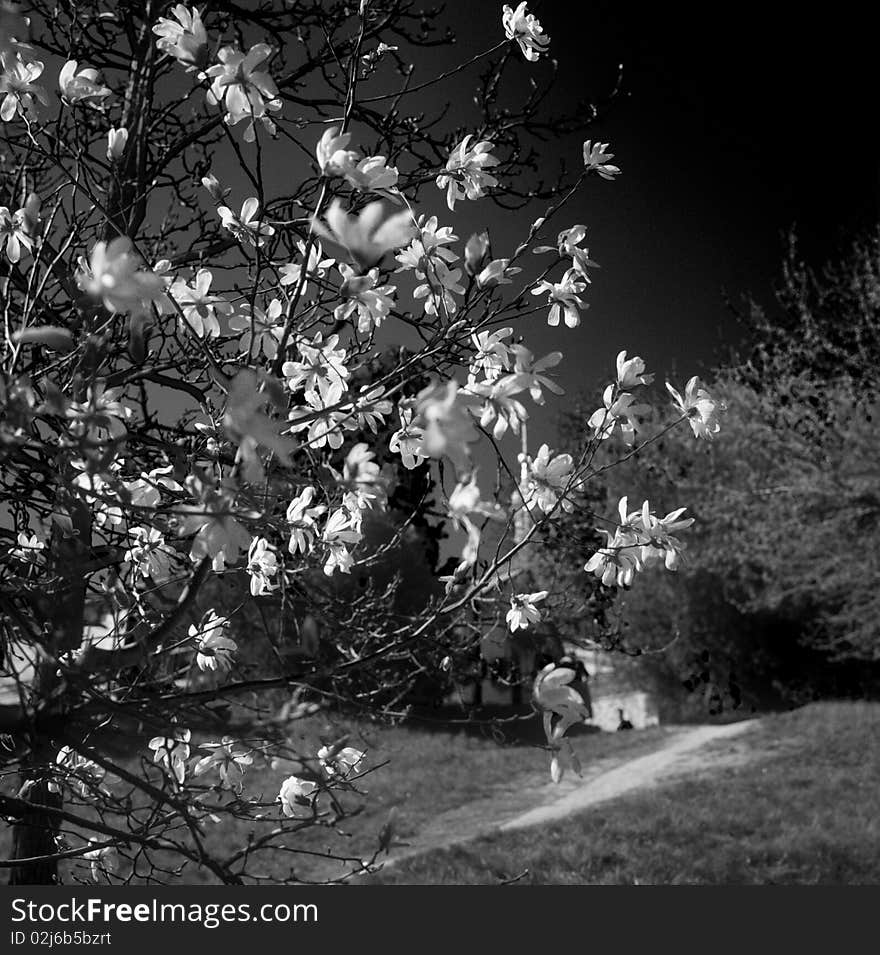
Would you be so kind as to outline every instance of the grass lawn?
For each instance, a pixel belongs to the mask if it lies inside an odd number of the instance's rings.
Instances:
[[[522,876],[516,884],[584,884],[879,883],[880,874],[880,703],[821,703],[784,715],[769,716],[747,737],[756,754],[750,763],[627,797],[550,826],[486,838],[455,849],[437,851],[405,861],[369,881],[373,884],[496,884]]]

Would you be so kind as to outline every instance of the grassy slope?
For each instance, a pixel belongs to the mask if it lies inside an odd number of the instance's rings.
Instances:
[[[823,883],[880,883],[880,703],[816,703],[794,713],[768,717],[749,739],[762,753],[747,765],[629,797],[555,825],[481,840],[462,848],[436,852],[405,862],[372,881],[388,884],[494,884],[526,873],[518,884]]]

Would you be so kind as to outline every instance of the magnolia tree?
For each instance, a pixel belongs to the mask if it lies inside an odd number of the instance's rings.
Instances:
[[[563,351],[534,355],[528,330],[545,321],[563,338],[577,333],[592,268],[583,225],[565,222],[566,205],[583,187],[612,188],[619,171],[606,144],[585,141],[576,172],[544,183],[536,145],[551,135],[584,129],[597,112],[592,106],[566,118],[542,115],[553,77],[549,38],[524,3],[499,10],[498,29],[478,55],[418,82],[409,60],[453,39],[408,1],[208,3],[201,9],[136,0],[120,5],[39,1],[2,8],[0,240],[4,329],[0,386],[3,791],[0,808],[13,830],[4,864],[16,883],[53,882],[61,877],[127,882],[173,880],[189,864],[228,884],[258,880],[266,853],[297,853],[297,832],[336,823],[369,766],[369,756],[339,739],[312,753],[294,752],[283,726],[322,699],[390,712],[425,672],[454,668],[462,650],[479,642],[479,608],[492,607],[514,632],[533,627],[552,604],[546,592],[519,592],[515,569],[528,546],[579,505],[588,482],[640,447],[637,392],[650,382],[642,359],[621,353],[603,405],[584,425],[579,446],[562,453],[522,440],[529,405],[563,393],[553,376]],[[681,509],[659,517],[649,504],[622,499],[618,514],[603,521],[606,545],[579,558],[602,585],[625,586],[648,564],[679,564]],[[452,527],[460,553],[420,603],[400,601],[401,574],[376,586],[373,571],[418,527]],[[567,670],[550,665],[534,681],[533,702],[543,719],[554,779],[561,775],[566,730],[586,713]],[[460,237],[454,222],[463,209],[484,208],[488,217],[537,201],[545,212],[520,237],[493,251],[487,230]],[[684,421],[700,439],[717,433],[719,407],[695,379],[673,399],[669,427]],[[436,97],[451,76],[472,70],[479,84],[473,123],[451,128]],[[254,700],[293,693],[272,728],[243,720]],[[386,828],[371,858],[345,859],[345,876],[370,869],[393,836]],[[222,582],[245,578],[249,585],[232,607]],[[257,770],[276,773],[271,791],[248,785]],[[224,827],[247,834],[240,846],[211,835]],[[261,613],[264,628],[236,625]],[[343,583],[358,573],[363,583],[357,593]]]

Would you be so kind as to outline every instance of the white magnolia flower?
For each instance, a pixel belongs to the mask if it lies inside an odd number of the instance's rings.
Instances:
[[[186,482],[200,502],[195,505],[185,505],[180,508],[186,515],[181,522],[180,531],[182,535],[195,533],[190,552],[190,559],[196,563],[207,557],[211,558],[213,570],[217,573],[223,572],[227,565],[235,565],[242,550],[248,550],[252,537],[236,519],[233,512],[233,494],[225,489],[217,490],[203,485],[201,481],[191,476]]]
[[[12,214],[6,206],[0,206],[0,249],[5,248],[5,255],[10,263],[15,264],[20,260],[23,248],[29,252],[33,249],[33,243],[26,227],[26,220],[22,209]]]
[[[306,271],[306,279],[303,283],[301,295],[305,295],[309,280],[315,281],[324,279],[328,269],[334,265],[335,260],[329,257],[325,257],[320,241],[313,241],[309,250]],[[298,290],[302,277],[302,265],[298,263],[290,263],[283,266],[278,270],[281,276],[279,281],[282,286],[294,286],[294,291]],[[301,256],[305,257],[306,242],[300,239],[296,244]]]
[[[590,258],[588,249],[582,248],[580,244],[586,236],[586,226],[579,224],[560,232],[557,241],[557,250],[560,256],[569,256],[572,260],[572,266],[582,277],[585,281],[590,282],[588,268],[599,268],[598,264]]]
[[[77,61],[71,60],[66,62],[59,75],[59,85],[63,99],[72,104],[78,102],[101,109],[106,98],[112,95],[112,91],[100,83],[98,70],[91,68],[83,68],[77,72]]]
[[[173,57],[190,72],[205,65],[208,49],[208,38],[199,12],[195,7],[191,10],[182,4],[178,4],[170,10],[176,20],[161,17],[152,29],[158,38],[156,42],[157,48]]]
[[[154,751],[153,761],[164,765],[178,783],[182,783],[185,777],[186,761],[190,755],[190,745],[191,733],[189,729],[175,731],[174,736],[158,736],[151,739],[148,745],[150,749]]]
[[[509,348],[515,355],[514,373],[521,377],[533,400],[540,405],[544,405],[543,387],[557,395],[566,393],[555,381],[543,373],[549,369],[557,366],[564,356],[560,351],[552,352],[540,359],[536,360],[532,352],[525,346],[521,344],[514,344]]]
[[[151,579],[156,583],[162,583],[170,578],[176,554],[168,547],[162,534],[158,529],[140,526],[129,529],[129,536],[132,542],[126,552],[125,561],[130,563],[138,574],[145,579]]]
[[[622,171],[616,166],[609,162],[615,155],[607,151],[609,144],[593,143],[588,139],[583,145],[583,155],[585,167],[588,171],[594,171],[601,177],[607,180],[612,180]]]
[[[654,374],[645,374],[646,365],[643,359],[637,356],[630,359],[626,358],[627,353],[624,349],[617,356],[616,362],[617,374],[617,385],[620,390],[624,390],[641,385],[649,385],[654,379]]]
[[[396,286],[378,286],[379,270],[375,268],[360,276],[352,268],[340,262],[339,270],[343,278],[340,295],[345,300],[334,309],[334,316],[338,322],[349,319],[353,314],[357,314],[357,330],[363,334],[369,334],[373,329],[381,326],[382,322],[389,314],[394,304],[393,296],[396,292]]]
[[[456,253],[445,247],[459,239],[449,226],[440,227],[436,216],[426,217],[421,215],[414,230],[415,234],[407,248],[397,254],[395,258],[399,265],[397,272],[415,269],[417,278],[423,280],[432,263],[439,260],[448,265],[460,258]]]
[[[347,353],[346,348],[338,348],[339,335],[331,335],[324,341],[323,333],[319,332],[309,344],[302,340],[296,343],[301,360],[284,362],[282,370],[288,388],[295,392],[301,389],[305,392],[307,399],[310,394],[319,394],[324,404],[330,403],[331,394],[339,398],[347,388],[350,373],[345,364]]]
[[[62,783],[72,788],[82,799],[93,797],[99,789],[106,775],[106,770],[98,764],[67,746],[63,746],[56,755],[55,763],[59,777],[49,781],[47,787],[50,792],[57,793],[61,792]]]
[[[106,845],[83,853],[83,859],[90,861],[90,876],[92,881],[96,883],[103,881],[111,882],[110,876],[118,872],[120,865],[120,860],[117,848],[113,845]],[[93,838],[89,840],[89,844],[97,843],[97,839]]]
[[[516,40],[525,58],[531,62],[537,61],[542,53],[546,52],[550,42],[550,38],[544,34],[540,23],[533,14],[526,14],[527,2],[520,2],[514,11],[509,5],[504,5],[502,9],[502,22],[507,38],[511,40]]]
[[[288,817],[293,817],[297,815],[297,807],[307,805],[317,788],[317,783],[294,776],[290,776],[283,781],[277,799],[280,803],[283,814]]]
[[[260,537],[253,540],[249,549],[248,556],[247,570],[250,576],[250,591],[253,596],[260,596],[271,593],[277,587],[272,582],[278,571],[277,557],[274,549],[265,538]]]
[[[704,387],[698,377],[694,376],[687,383],[683,397],[668,381],[666,386],[672,397],[676,408],[682,415],[686,416],[695,436],[699,438],[712,439],[720,430],[720,416],[726,409],[724,403],[714,399]]]
[[[148,314],[151,304],[161,305],[165,290],[163,277],[151,269],[141,268],[142,261],[135,252],[131,241],[128,237],[120,236],[108,242],[98,241],[92,250],[88,265],[82,264],[77,276],[77,281],[81,289],[94,298],[101,300],[108,311],[135,316]]]
[[[528,419],[528,412],[522,403],[516,396],[525,389],[526,381],[514,373],[502,377],[495,381],[473,382],[468,383],[468,391],[483,399],[479,415],[480,426],[486,430],[492,425],[492,436],[499,441],[509,429],[518,434],[522,423]]]
[[[340,134],[338,126],[333,126],[326,129],[322,135],[316,147],[316,156],[321,173],[328,176],[343,176],[358,160],[358,153],[348,148],[352,138],[352,133]]]
[[[573,328],[580,324],[580,317],[579,310],[587,307],[586,303],[579,297],[579,293],[583,291],[586,287],[581,275],[575,268],[566,271],[559,283],[542,280],[532,291],[532,295],[539,295],[546,292],[548,296],[548,303],[551,307],[548,317],[548,326],[557,327],[560,322],[560,318],[564,316],[566,327]]]
[[[497,179],[485,170],[498,164],[498,159],[491,154],[493,143],[487,139],[470,146],[472,135],[468,135],[451,151],[446,164],[446,171],[436,178],[436,186],[447,191],[447,206],[453,212],[456,200],[468,199],[475,200],[486,194],[486,189],[497,185]]]
[[[404,467],[411,470],[419,466],[428,456],[424,444],[424,430],[420,427],[413,424],[413,408],[399,407],[399,414],[401,426],[392,436],[389,443],[389,448],[392,453],[400,453]]]
[[[569,512],[573,510],[573,502],[567,497],[561,498],[572,478],[574,464],[572,456],[566,453],[553,456],[547,444],[542,444],[534,460],[529,457],[521,458],[523,471],[520,490],[527,507],[531,510],[537,507],[545,513],[552,511],[560,501],[562,509]]]
[[[427,265],[426,281],[415,288],[413,294],[414,299],[425,299],[424,309],[426,314],[436,316],[442,312],[448,317],[455,316],[458,308],[454,295],[464,295],[465,289],[461,283],[462,269],[458,268],[450,269],[441,259],[435,259]]]
[[[469,445],[477,441],[480,436],[476,427],[474,415],[479,403],[475,396],[460,387],[454,379],[426,386],[416,398],[415,409],[418,420],[424,423],[419,443],[413,447],[419,447],[421,456],[434,458],[449,457],[461,472],[467,468],[470,454]]]
[[[351,215],[345,212],[340,201],[334,198],[325,216],[325,222],[313,218],[313,229],[321,237],[337,245],[351,263],[363,271],[377,264],[387,252],[405,245],[412,238],[415,228],[411,213],[407,210],[386,216],[384,204],[380,201],[368,203],[359,214]]]
[[[248,123],[244,136],[245,142],[253,142],[255,137],[254,122],[259,120],[272,136],[275,132],[275,125],[268,113],[280,111],[282,106],[277,87],[268,72],[256,68],[272,54],[271,48],[265,44],[256,44],[245,54],[235,46],[223,47],[218,54],[219,63],[206,70],[206,76],[214,78],[207,99],[213,105],[224,105],[226,112],[223,120],[231,127],[244,120]]]
[[[648,405],[636,403],[637,399],[628,392],[619,392],[614,384],[607,386],[603,394],[603,407],[596,410],[588,421],[588,427],[593,428],[594,436],[601,440],[605,440],[611,437],[615,430],[619,429],[625,443],[629,446],[633,446],[639,426],[636,415],[645,413],[651,409]]]
[[[482,372],[488,380],[495,380],[505,371],[510,370],[512,349],[504,340],[513,334],[513,327],[505,327],[492,332],[488,331],[476,332],[471,335],[471,343],[475,351],[475,355],[471,360],[469,367],[469,373],[474,378]]]
[[[312,549],[317,533],[316,519],[323,515],[327,509],[325,505],[312,505],[315,493],[314,487],[309,486],[293,499],[288,507],[286,514],[286,520],[290,527],[291,534],[288,549],[290,553],[294,555],[298,552],[305,554]]]
[[[280,299],[273,299],[265,310],[257,306],[252,307],[247,303],[240,305],[237,312],[229,319],[229,326],[232,331],[242,333],[238,348],[254,356],[263,354],[270,359],[275,358],[279,342],[283,334],[284,326],[282,319],[284,307]]]
[[[511,606],[506,615],[506,621],[510,630],[514,632],[518,630],[526,630],[530,625],[534,625],[540,622],[542,618],[540,610],[536,607],[537,603],[547,598],[549,592],[545,590],[528,594],[518,594],[511,597]]]
[[[232,665],[232,656],[238,649],[235,641],[228,636],[230,622],[227,617],[218,615],[210,609],[198,625],[194,624],[189,627],[188,634],[194,640],[196,648],[196,663],[201,670],[228,672]]]
[[[346,456],[342,475],[337,475],[340,485],[344,488],[343,503],[353,518],[364,510],[383,500],[385,495],[384,482],[379,465],[375,462],[375,454],[365,442],[359,442],[353,446]]]
[[[386,157],[381,154],[360,159],[345,171],[344,178],[354,188],[363,192],[375,192],[387,195],[396,201],[399,194],[396,187],[399,177],[398,168],[387,165]]]
[[[119,161],[124,153],[128,139],[128,130],[124,128],[111,128],[108,132],[108,143],[106,153],[107,159],[112,162]]]
[[[240,787],[245,768],[253,764],[253,758],[250,754],[235,752],[235,740],[228,736],[223,736],[219,742],[209,742],[200,744],[199,749],[208,751],[208,755],[199,759],[194,768],[194,775],[199,776],[209,771],[216,769],[224,785],[230,787]]]
[[[17,536],[18,546],[10,551],[10,555],[27,564],[34,565],[38,564],[41,558],[42,553],[45,549],[46,545],[36,534],[30,535],[25,532],[19,532]]]
[[[454,527],[466,533],[466,538],[454,576],[458,576],[474,564],[478,558],[481,535],[480,528],[470,515],[476,515],[488,518],[500,519],[503,514],[501,508],[492,501],[483,501],[475,474],[471,473],[457,483],[448,499],[447,510]]]
[[[234,307],[220,295],[213,294],[209,292],[213,279],[212,273],[206,269],[200,269],[196,274],[192,284],[187,283],[184,278],[178,278],[173,282],[168,291],[169,296],[179,305],[184,319],[195,334],[202,338],[217,338],[221,332],[218,315],[230,315]]]
[[[552,750],[551,763],[551,775],[554,782],[559,782],[563,774],[561,759],[562,746],[569,742],[562,738],[571,726],[584,722],[589,716],[589,709],[580,694],[569,684],[574,680],[575,672],[571,667],[560,667],[552,663],[544,667],[534,681],[532,699],[535,706],[542,712],[543,724],[547,741]],[[580,765],[574,752],[569,743],[568,755],[576,771],[580,774]]]
[[[217,210],[220,217],[222,226],[234,235],[237,240],[258,246],[262,246],[268,237],[274,235],[275,231],[274,227],[263,221],[258,217],[259,201],[256,197],[250,197],[243,202],[240,213],[237,217],[228,206],[219,206]]]
[[[290,424],[288,430],[294,434],[307,430],[307,441],[309,448],[318,449],[327,445],[334,450],[341,447],[344,441],[343,429],[350,423],[349,414],[339,406],[343,393],[339,385],[330,389],[324,398],[318,391],[309,390],[305,394],[306,406],[293,407],[288,414]]]
[[[503,258],[490,261],[475,277],[477,285],[481,290],[501,285],[512,284],[512,277],[523,271],[518,267],[509,266],[510,258]]]
[[[317,752],[317,759],[329,777],[336,779],[345,779],[357,772],[357,768],[365,757],[365,753],[353,747],[342,747],[342,748],[323,746]]]
[[[7,59],[3,59],[3,69],[0,73],[0,95],[4,96],[0,110],[0,121],[10,122],[16,114],[32,119],[37,117],[35,99],[47,107],[49,102],[45,89],[35,82],[42,74],[45,65],[40,61],[24,61],[19,54],[11,63]]]
[[[322,535],[322,540],[328,549],[323,570],[326,575],[331,576],[337,569],[343,573],[349,573],[353,562],[346,545],[358,543],[362,538],[362,533],[352,524],[351,515],[345,510],[339,509],[328,516]]]

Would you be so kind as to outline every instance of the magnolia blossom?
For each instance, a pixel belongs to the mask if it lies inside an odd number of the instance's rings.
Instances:
[[[353,747],[339,747],[323,746],[317,751],[317,759],[328,776],[335,779],[346,779],[357,771],[357,767],[365,759],[365,753]]]
[[[157,48],[173,57],[190,72],[204,65],[207,58],[208,38],[199,12],[195,7],[191,10],[182,4],[178,4],[169,11],[177,19],[160,18],[152,30],[158,37],[156,44]]]
[[[449,457],[460,471],[466,469],[470,455],[469,446],[478,440],[480,436],[476,426],[474,416],[478,402],[474,395],[461,388],[453,378],[445,382],[429,385],[417,395],[415,407],[418,418],[424,424],[419,445],[423,456],[432,458]]]
[[[329,389],[325,397],[317,391],[311,390],[305,393],[306,406],[293,407],[288,414],[290,424],[288,430],[294,434],[306,430],[309,448],[319,449],[328,444],[333,450],[341,447],[344,441],[343,426],[350,420],[348,413],[338,406],[343,394],[342,387],[338,385]]]
[[[607,586],[629,587],[633,581],[635,573],[652,564],[662,561],[667,570],[675,571],[679,567],[684,546],[673,533],[693,525],[692,518],[680,519],[685,509],[680,508],[660,518],[652,514],[647,499],[640,510],[629,512],[627,497],[622,497],[618,505],[619,522],[613,532],[604,528],[598,529],[606,538],[606,544],[597,551],[584,566],[585,572],[593,574]]]
[[[322,540],[327,548],[327,554],[323,570],[326,575],[331,576],[337,569],[343,573],[350,573],[353,560],[346,545],[359,543],[362,536],[360,532],[352,523],[351,516],[344,510],[340,509],[329,515],[322,534]]]
[[[349,133],[340,134],[338,126],[333,126],[324,131],[316,149],[316,156],[323,175],[344,177],[353,188],[366,192],[371,191],[388,193],[393,199],[398,179],[398,169],[386,165],[386,157],[380,155],[362,158],[357,151],[348,148],[353,135]]]
[[[99,82],[99,72],[93,68],[83,68],[77,72],[77,61],[71,60],[66,62],[59,75],[59,85],[63,99],[72,104],[78,102],[98,108],[103,108],[103,102],[107,97],[112,95],[112,91]]]
[[[569,684],[574,680],[575,672],[571,667],[559,667],[553,662],[542,669],[534,681],[532,696],[533,703],[541,712],[546,739],[552,751],[551,762],[551,776],[554,782],[559,782],[564,774],[560,756],[564,742],[563,737],[571,726],[584,722],[589,716],[589,709],[580,694]],[[569,744],[568,754],[575,770],[580,774],[580,765],[574,752]]]
[[[557,283],[543,280],[532,290],[532,295],[548,294],[548,303],[551,307],[548,317],[548,326],[557,327],[560,322],[560,318],[564,316],[564,320],[567,327],[574,328],[580,324],[579,310],[587,307],[586,303],[578,296],[587,287],[577,269],[567,269],[561,281]]]
[[[101,881],[103,877],[109,884],[110,876],[118,872],[120,865],[120,860],[117,848],[113,845],[106,845],[83,853],[83,859],[90,861],[90,876],[92,881],[97,883]],[[97,839],[90,839],[88,844],[95,844]]]
[[[332,258],[325,258],[320,241],[313,241],[309,249],[306,268],[306,279],[314,281],[324,279],[327,271],[336,261]],[[305,294],[308,282],[302,279],[302,265],[298,263],[290,263],[283,266],[278,270],[281,276],[280,281],[281,286],[288,286],[293,285],[295,290],[299,290],[302,281],[302,290],[300,294]],[[300,239],[297,243],[297,247],[301,255],[305,258],[306,242]]]
[[[585,167],[588,171],[594,171],[601,177],[607,180],[612,180],[622,171],[616,166],[609,162],[615,155],[607,151],[609,144],[593,143],[588,139],[583,145],[583,156]]]
[[[550,42],[550,38],[544,34],[540,23],[533,14],[526,14],[527,2],[520,2],[514,11],[509,5],[504,5],[502,9],[502,23],[508,40],[516,40],[525,58],[531,62],[537,61],[542,53],[546,52]]]
[[[227,636],[231,621],[226,617],[218,615],[211,609],[198,625],[194,624],[189,627],[188,634],[194,640],[196,648],[196,663],[201,670],[219,671],[225,674],[232,666],[232,656],[238,649],[235,641]]]
[[[240,787],[245,768],[253,764],[253,758],[250,754],[235,752],[235,740],[228,736],[223,736],[219,742],[208,742],[199,745],[199,749],[207,751],[209,754],[199,759],[194,768],[194,775],[199,776],[213,770],[217,771],[223,784],[228,787]]]
[[[302,779],[293,775],[283,780],[277,799],[280,803],[283,814],[287,817],[293,817],[297,815],[297,807],[307,805],[311,797],[317,789],[317,784],[312,781]]]
[[[46,545],[36,534],[29,535],[25,532],[19,532],[17,536],[18,546],[10,551],[10,555],[25,563],[32,565],[36,565],[39,561],[42,553],[45,549]]]
[[[141,526],[129,529],[129,536],[132,542],[126,552],[125,559],[141,577],[151,579],[158,584],[170,579],[176,554],[166,545],[164,537],[158,529]]]
[[[250,576],[250,591],[253,596],[262,596],[270,593],[276,588],[272,581],[278,572],[277,556],[274,549],[265,538],[260,537],[253,540],[249,549],[247,563],[247,571]]]
[[[345,171],[345,179],[354,188],[363,192],[375,192],[384,194],[395,201],[399,201],[397,186],[399,175],[397,168],[387,165],[386,157],[382,155],[364,157]]]
[[[23,210],[12,213],[6,206],[0,206],[0,250],[5,246],[5,255],[10,263],[15,264],[20,260],[23,246],[28,252],[32,251],[33,243],[27,231]]]
[[[112,162],[119,161],[124,153],[128,139],[128,130],[121,127],[119,128],[111,128],[108,132],[108,143],[106,153],[107,159]]]
[[[217,490],[205,486],[198,480],[191,477],[187,483],[201,500],[200,504],[183,506],[181,510],[186,514],[180,528],[182,534],[195,533],[189,556],[194,563],[210,557],[213,571],[221,573],[228,564],[235,564],[241,551],[250,547],[251,536],[233,515],[233,495],[226,489]]]
[[[181,310],[184,319],[195,334],[202,338],[218,337],[221,331],[218,316],[231,314],[234,307],[220,295],[211,294],[209,290],[213,280],[213,274],[208,269],[200,269],[196,274],[192,284],[188,284],[185,279],[179,278],[174,281],[168,291],[169,296],[177,303]]]
[[[698,376],[693,376],[687,383],[683,397],[668,381],[666,386],[672,397],[677,410],[687,418],[695,437],[710,440],[720,431],[720,416],[726,409],[724,403],[714,399],[703,386]]]
[[[506,621],[510,630],[514,632],[518,630],[526,630],[530,625],[534,625],[540,622],[542,618],[540,610],[534,605],[548,597],[548,591],[543,590],[538,592],[527,594],[519,594],[511,597],[511,607],[506,616]]]
[[[475,564],[478,557],[482,532],[470,515],[477,515],[488,518],[499,519],[504,515],[499,506],[492,502],[483,500],[475,476],[472,472],[469,476],[459,481],[448,498],[447,510],[454,527],[466,533],[466,538],[454,576],[458,576]]]
[[[404,467],[411,470],[419,466],[428,456],[424,443],[425,431],[420,427],[413,424],[413,409],[409,407],[399,407],[399,414],[401,426],[392,436],[389,443],[390,452],[400,454]]]
[[[174,736],[158,736],[151,739],[148,745],[150,749],[154,751],[153,761],[163,765],[179,784],[183,782],[186,770],[186,761],[190,755],[190,745],[191,733],[189,729],[175,731]]]
[[[108,242],[98,241],[92,250],[88,266],[82,264],[77,276],[77,282],[82,290],[93,297],[101,300],[108,311],[137,316],[147,314],[152,304],[160,304],[165,290],[165,284],[161,275],[150,269],[141,268],[141,260],[135,252],[131,241],[128,237],[120,236]]]
[[[454,295],[464,295],[465,289],[461,284],[462,270],[458,268],[450,269],[441,259],[436,259],[427,264],[426,281],[415,288],[413,294],[414,299],[425,299],[424,309],[426,314],[433,316],[443,313],[450,318],[456,314],[458,307]]]
[[[556,351],[550,353],[540,359],[536,359],[532,352],[525,346],[521,344],[512,344],[509,349],[515,355],[514,372],[529,391],[533,401],[542,406],[545,402],[543,391],[544,387],[556,395],[561,395],[566,392],[552,379],[547,376],[544,372],[557,366],[563,358],[562,352]]]
[[[0,108],[0,121],[9,122],[17,114],[32,119],[36,118],[36,100],[46,107],[49,102],[45,89],[35,82],[42,74],[45,65],[40,61],[24,61],[19,54],[10,64],[7,59],[3,59],[3,69],[0,75],[0,94],[4,95]]]
[[[512,284],[512,277],[523,271],[518,267],[509,266],[510,258],[503,258],[490,261],[475,277],[477,285],[480,289],[486,289],[501,285]]]
[[[520,489],[526,507],[530,510],[538,508],[545,513],[550,513],[559,503],[563,510],[569,512],[573,510],[573,504],[569,498],[563,496],[572,478],[574,464],[572,456],[566,453],[553,456],[547,444],[542,444],[535,458],[521,456],[522,474]]]
[[[265,44],[256,44],[245,54],[235,46],[222,47],[217,55],[220,63],[206,70],[206,76],[214,78],[207,98],[211,105],[224,105],[226,110],[224,121],[231,127],[245,119],[248,123],[244,136],[245,142],[253,142],[255,137],[254,124],[258,119],[272,136],[277,129],[268,113],[280,111],[282,106],[277,87],[269,72],[256,68],[271,56],[272,48]]]
[[[486,194],[486,189],[497,185],[497,179],[485,170],[498,164],[498,159],[491,154],[493,143],[488,140],[480,141],[471,146],[470,142],[473,137],[469,134],[451,151],[446,164],[446,171],[437,177],[436,184],[438,188],[447,190],[446,200],[450,211],[454,210],[455,202],[466,198],[476,200]]]
[[[343,503],[354,521],[359,521],[361,512],[384,500],[385,492],[384,483],[379,465],[375,461],[375,453],[369,450],[369,446],[362,441],[353,446],[346,456],[342,475],[333,472],[340,484],[344,489]]]
[[[636,416],[650,410],[648,405],[636,403],[636,398],[628,392],[620,393],[615,385],[611,384],[607,386],[603,394],[603,407],[596,410],[588,421],[588,425],[599,440],[605,440],[611,437],[615,430],[619,429],[625,443],[629,446],[633,446],[638,426]]]
[[[347,406],[343,409],[346,413],[346,427],[351,430],[363,430],[367,428],[376,434],[380,426],[384,426],[386,416],[390,415],[393,409],[392,401],[384,397],[384,389],[380,386],[372,389],[369,385],[363,385],[361,389],[361,394],[353,405]]]
[[[316,147],[316,156],[321,173],[328,176],[341,176],[358,161],[359,156],[357,152],[348,148],[352,138],[352,133],[344,133],[340,134],[338,126],[333,126],[326,129],[322,135]]]
[[[234,235],[237,240],[258,246],[262,246],[268,237],[274,235],[275,228],[258,218],[259,201],[255,196],[245,200],[242,205],[240,214],[236,216],[228,206],[219,206],[217,210],[220,217],[222,226]]]
[[[617,385],[619,389],[623,390],[641,385],[649,385],[654,379],[654,374],[645,374],[646,365],[643,359],[637,356],[630,359],[626,359],[627,353],[624,349],[616,357],[617,379]]]
[[[340,200],[334,199],[326,214],[324,223],[314,217],[312,224],[314,232],[338,246],[346,258],[361,271],[367,270],[380,261],[387,252],[402,246],[410,240],[415,230],[412,214],[407,210],[387,216],[382,201],[369,202],[357,215],[350,215],[344,211]]]
[[[262,353],[269,359],[275,358],[279,342],[283,334],[284,326],[282,319],[284,307],[280,299],[273,299],[265,309],[244,303],[229,320],[229,326],[231,330],[242,334],[239,345],[240,349],[256,356]]]
[[[599,268],[598,264],[590,258],[588,249],[582,248],[580,244],[586,236],[586,228],[582,223],[560,232],[557,241],[557,250],[560,256],[569,256],[572,260],[572,266],[582,277],[585,281],[590,282],[588,268]]]
[[[492,425],[492,436],[499,441],[509,429],[518,434],[522,423],[528,419],[528,412],[522,403],[516,396],[524,390],[525,382],[517,375],[511,374],[494,381],[468,383],[468,391],[483,399],[479,414],[479,421],[482,428],[487,429]]]
[[[506,327],[492,331],[475,332],[471,334],[471,343],[475,351],[475,355],[471,360],[469,368],[470,376],[475,377],[482,372],[488,380],[494,380],[511,367],[511,348],[504,340],[513,334],[513,327]]]
[[[317,533],[316,519],[325,513],[327,509],[325,505],[312,505],[315,493],[314,487],[309,486],[293,499],[287,509],[286,518],[291,534],[288,549],[293,556],[298,552],[305,554],[312,549]]]
[[[338,321],[347,320],[355,313],[358,319],[357,328],[360,333],[368,334],[375,328],[379,328],[394,306],[393,296],[396,292],[396,287],[391,285],[379,286],[379,269],[372,269],[364,275],[358,275],[353,268],[341,263],[339,269],[343,279],[339,295],[345,300],[334,309],[334,316]]]
[[[347,353],[346,348],[337,348],[339,341],[339,335],[331,335],[324,341],[323,333],[319,332],[309,344],[304,341],[297,342],[297,349],[300,355],[300,360],[283,362],[282,370],[288,388],[293,392],[303,389],[307,398],[311,394],[319,394],[325,404],[330,402],[331,394],[338,399],[346,389],[350,373],[345,364]]]
[[[55,793],[61,792],[62,784],[69,786],[83,799],[91,798],[100,788],[106,774],[106,770],[92,760],[75,751],[69,746],[63,746],[56,755],[55,763],[59,778],[50,780],[47,785],[49,791]]]

